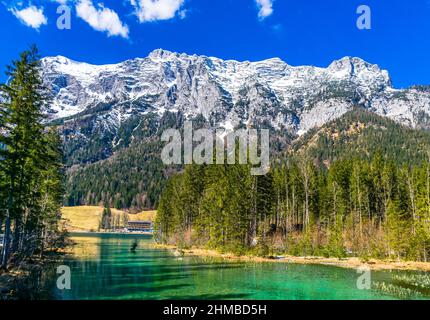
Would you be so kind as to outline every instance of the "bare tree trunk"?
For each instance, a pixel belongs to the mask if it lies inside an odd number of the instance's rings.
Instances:
[[[252,195],[251,196],[251,201],[250,226],[248,243],[249,245],[253,245],[255,238],[256,240],[257,232],[257,215],[256,192],[256,179],[254,176],[253,179],[251,186],[251,191]]]
[[[9,256],[10,238],[11,232],[11,225],[10,212],[11,211],[7,210],[6,217],[5,230],[5,234],[3,244],[3,250],[1,258],[1,267],[6,270],[7,268]]]
[[[428,154],[427,175],[427,180],[426,178],[427,186],[427,202],[429,218],[430,220],[430,151]]]
[[[363,232],[362,213],[361,210],[362,205],[361,192],[360,185],[358,185],[359,189],[358,190],[358,205],[359,219],[359,223],[360,239],[360,243],[362,238]]]
[[[295,224],[299,222],[296,219],[296,203],[295,190],[295,186],[293,183],[292,198],[292,223]]]
[[[278,187],[277,194],[277,198],[276,213],[276,217],[275,224],[277,230],[279,222],[280,216],[280,191]]]
[[[41,240],[40,253],[39,257],[42,258],[43,258],[45,246],[46,238],[46,233],[45,228],[42,224],[41,233]]]
[[[285,235],[287,235],[287,233],[291,224],[289,217],[290,212],[289,207],[289,192],[288,183],[289,182],[285,181],[286,195],[286,210],[285,215],[286,213],[285,230]]]
[[[334,181],[333,186],[333,209],[334,223],[336,223],[337,217],[336,218],[337,214],[337,185]]]
[[[413,222],[413,228],[412,230],[414,235],[416,231],[415,229],[415,225],[417,216],[416,214],[417,210],[416,211],[415,197],[414,186],[414,182],[413,180],[411,181],[413,178],[411,178],[408,173],[407,182],[409,193],[409,195],[411,203],[412,208]]]
[[[22,225],[24,213],[23,206],[24,203],[22,189],[23,191],[24,181],[24,170],[22,165],[19,167],[21,168],[21,172],[19,178],[19,187],[18,191],[19,191],[17,198],[18,202],[18,206],[17,206],[21,212],[17,212],[15,217],[14,228],[14,234],[12,244],[12,253],[18,252],[20,248],[20,244],[22,237],[23,226]]]
[[[304,160],[304,162],[301,167],[302,174],[303,178],[303,184],[305,193],[304,214],[304,225],[305,229],[307,229],[309,224],[309,206],[310,178],[310,174],[308,168],[308,164],[306,160]]]
[[[5,234],[4,240],[3,243],[3,250],[1,258],[1,267],[6,270],[8,266],[9,254],[10,254],[11,232],[11,217],[10,217],[13,205],[13,199],[15,178],[15,174],[12,172],[9,192],[8,199],[8,207],[6,211]]]
[[[12,251],[13,253],[18,251],[19,247],[19,243],[21,238],[22,228],[22,224],[21,219],[17,217],[16,219],[15,217],[14,228],[14,234],[12,244]]]

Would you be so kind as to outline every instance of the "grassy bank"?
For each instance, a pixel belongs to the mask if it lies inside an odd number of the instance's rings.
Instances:
[[[230,252],[221,252],[214,250],[205,249],[194,247],[190,249],[181,249],[177,246],[160,244],[153,245],[158,248],[162,248],[172,250],[186,256],[193,256],[216,257],[223,258],[229,260],[260,263],[267,262],[285,263],[308,264],[316,264],[331,265],[346,268],[351,268],[356,269],[363,266],[367,266],[372,270],[413,270],[430,272],[430,262],[397,261],[391,260],[385,260],[371,259],[367,260],[356,257],[344,258],[332,258],[309,256],[305,256],[301,257],[297,256],[285,255],[273,257],[262,257],[250,255],[242,255],[240,256]]]
[[[62,207],[62,216],[65,221],[66,229],[70,232],[94,232],[98,231],[103,211],[103,207],[95,206],[79,206],[75,207]],[[120,218],[122,222],[125,215],[129,221],[143,220],[148,221],[155,221],[156,211],[144,211],[139,213],[133,214],[120,210],[115,209],[111,209],[113,215],[121,217]]]

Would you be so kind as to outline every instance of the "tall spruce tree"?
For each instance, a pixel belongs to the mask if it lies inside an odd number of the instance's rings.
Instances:
[[[43,122],[43,112],[48,107],[49,97],[41,79],[39,58],[37,48],[33,47],[22,53],[19,60],[13,61],[7,71],[8,83],[0,86],[0,143],[2,147],[0,151],[0,178],[2,186],[0,193],[1,208],[5,208],[5,238],[2,256],[2,266],[6,269],[11,255],[17,260],[33,255],[36,251],[43,251],[43,246],[47,240],[51,231],[57,230],[63,193],[62,185],[63,181],[60,141],[53,129],[49,131],[45,129]]]

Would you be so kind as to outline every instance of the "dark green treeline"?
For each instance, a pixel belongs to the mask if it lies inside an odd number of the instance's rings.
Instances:
[[[300,256],[312,255],[342,257],[349,256],[406,259],[427,261],[430,253],[430,165],[427,161],[421,165],[401,166],[377,153],[371,160],[355,159],[339,160],[331,164],[329,168],[318,167],[304,157],[276,164],[266,176],[250,176],[250,166],[236,165],[188,166],[184,172],[170,180],[160,200],[157,219],[157,231],[160,241],[171,242],[184,246],[194,245],[242,253],[252,253],[265,256],[287,253]]]

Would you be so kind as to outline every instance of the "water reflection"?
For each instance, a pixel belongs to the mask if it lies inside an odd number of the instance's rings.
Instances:
[[[153,240],[146,236],[118,235],[82,235],[72,238],[77,244],[73,251],[73,256],[66,260],[65,264],[70,266],[72,275],[72,289],[61,291],[55,288],[52,292],[57,299],[380,299],[393,298],[372,290],[358,290],[356,286],[357,275],[356,271],[328,266],[286,264],[280,263],[252,263],[234,262],[213,258],[191,257],[176,258],[169,250],[154,249],[151,245]],[[375,273],[371,275],[376,279],[388,279],[389,273]],[[138,244],[134,253],[130,251],[131,246],[137,240]]]

